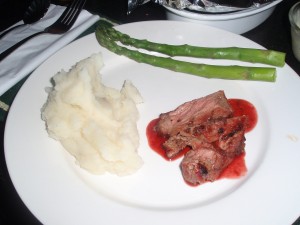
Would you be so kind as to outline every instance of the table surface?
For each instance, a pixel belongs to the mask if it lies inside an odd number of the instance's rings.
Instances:
[[[256,28],[241,35],[252,40],[268,49],[271,49],[286,52],[286,61],[289,66],[295,70],[297,74],[300,74],[300,62],[297,61],[292,52],[290,37],[290,27],[288,19],[288,12],[291,6],[299,0],[284,0],[275,10],[271,16],[263,23]],[[38,221],[25,206],[15,190],[8,174],[5,162],[3,140],[5,122],[0,122],[0,224],[40,224]],[[123,23],[151,20],[165,20],[166,16],[164,8],[155,3],[148,3],[139,7],[127,16],[127,0],[87,0],[85,8],[91,12],[114,20]],[[0,31],[20,20],[24,11],[26,0],[0,0]],[[300,224],[299,218],[293,225]],[[300,216],[300,208],[299,213]]]

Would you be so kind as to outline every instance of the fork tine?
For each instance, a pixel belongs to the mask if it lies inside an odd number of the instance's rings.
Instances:
[[[63,13],[58,19],[56,22],[57,23],[61,23],[71,27],[73,25],[77,17],[84,5],[86,0],[74,0],[68,5],[66,9]],[[72,21],[73,19],[74,21]]]
[[[71,27],[74,23],[76,20],[76,19],[80,13],[86,1],[87,0],[76,0],[78,1],[73,1],[70,8],[71,8],[71,13],[68,13],[62,21],[65,25],[66,24]]]
[[[66,10],[64,10],[63,14],[59,17],[57,21],[61,21],[64,20],[64,19],[71,11],[74,7],[74,5],[79,1],[75,0],[77,1],[73,1],[67,6]]]

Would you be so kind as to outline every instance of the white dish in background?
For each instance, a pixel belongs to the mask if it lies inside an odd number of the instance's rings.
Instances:
[[[224,13],[216,14],[218,13],[211,14],[207,14],[192,12],[185,10],[179,10],[169,7],[165,7],[167,11],[167,19],[171,20],[180,21],[185,21],[199,23],[215,27],[229,31],[237,34],[241,34],[246,32],[256,27],[266,20],[273,12],[275,8],[282,0],[277,0],[261,7],[248,9],[230,13]]]
[[[118,56],[102,48],[92,34],[74,42],[62,49],[47,60],[30,76],[17,95],[8,115],[4,141],[7,166],[14,185],[21,198],[34,215],[44,224],[81,224],[163,225],[167,223],[175,225],[222,224],[240,225],[291,224],[299,216],[300,200],[300,181],[297,176],[300,169],[300,119],[300,109],[297,94],[300,89],[300,78],[288,65],[278,69],[278,77],[276,83],[207,79],[154,67],[149,65],[137,63],[124,57]],[[125,79],[129,79],[140,91],[146,103],[139,105],[140,118],[138,125],[140,136],[139,153],[144,161],[143,167],[134,175],[120,178],[113,175],[93,176],[78,168],[75,164],[73,158],[68,155],[58,142],[49,138],[45,129],[45,125],[40,116],[40,110],[47,97],[44,88],[50,85],[50,78],[63,68],[67,71],[74,63],[100,51],[103,53],[105,66],[102,71],[104,84],[119,89]],[[220,89],[224,90],[228,98],[242,98],[254,103],[258,112],[259,119],[256,128],[246,135],[246,163],[248,170],[247,176],[235,180],[225,179],[195,187],[190,187],[184,183],[178,165],[180,160],[172,163],[167,162],[149,148],[145,133],[146,125],[161,113],[171,110],[183,102],[209,94]],[[169,21],[154,21],[120,25],[118,29],[137,38],[145,38],[153,41],[172,44],[188,44],[219,47],[232,46],[262,48],[258,44],[235,34],[199,24]],[[201,59],[194,59],[198,62],[216,64],[232,64],[233,61]],[[248,64],[233,62],[241,65]]]

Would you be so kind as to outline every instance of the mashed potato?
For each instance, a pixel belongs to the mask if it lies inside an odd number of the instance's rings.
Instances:
[[[53,87],[48,89],[49,95],[47,101],[42,109],[42,118],[45,122],[49,136],[61,142],[65,149],[76,158],[76,162],[83,168],[93,174],[101,174],[108,172],[116,174],[120,176],[131,174],[138,170],[142,165],[142,160],[138,154],[137,149],[139,145],[139,136],[136,124],[139,114],[135,104],[142,103],[142,98],[138,91],[130,81],[125,81],[121,91],[105,86],[101,81],[101,77],[99,71],[103,66],[102,58],[100,54],[95,54],[90,57],[81,61],[71,68],[69,72],[61,71],[53,77]]]

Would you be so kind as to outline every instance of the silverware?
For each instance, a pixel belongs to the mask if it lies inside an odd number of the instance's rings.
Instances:
[[[43,31],[36,33],[22,40],[0,54],[0,61],[1,61],[19,47],[30,39],[39,35],[48,33],[51,34],[61,34],[67,32],[72,26],[75,22],[81,11],[86,1],[87,0],[74,0],[74,1],[69,4],[69,5],[63,13],[56,22],[51,25],[43,30]]]
[[[49,8],[50,4],[50,0],[32,0],[29,5],[24,14],[22,19],[24,23],[22,24],[16,25],[0,34],[0,39],[8,33],[15,29],[23,26],[29,24],[31,24],[38,21],[39,20],[45,15]]]

